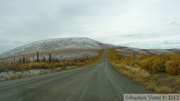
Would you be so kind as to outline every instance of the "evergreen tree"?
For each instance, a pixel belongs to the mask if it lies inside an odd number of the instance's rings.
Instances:
[[[39,58],[39,52],[37,50],[37,57],[36,61],[39,62],[40,61]]]
[[[34,54],[33,56],[33,63],[34,61]]]
[[[25,63],[26,61],[25,57],[23,57],[22,63]]]
[[[53,61],[52,60],[50,52],[49,55],[49,62]]]
[[[28,62],[28,59],[26,55],[25,60],[25,62]]]
[[[19,57],[19,62],[17,63],[22,63],[22,59],[20,58]]]
[[[12,60],[11,59],[11,64],[13,64]]]
[[[15,65],[15,63],[16,63],[14,58],[13,60]]]
[[[46,62],[46,58],[44,56],[43,58],[43,62]]]

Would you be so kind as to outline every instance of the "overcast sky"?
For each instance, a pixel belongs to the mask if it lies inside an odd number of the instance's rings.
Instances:
[[[133,47],[144,48],[180,48],[180,0],[0,0],[0,53],[4,52],[11,49],[34,41],[52,38],[77,37],[87,37],[98,41],[112,44],[129,46]]]

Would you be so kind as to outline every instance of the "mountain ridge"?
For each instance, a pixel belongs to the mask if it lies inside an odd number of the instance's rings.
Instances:
[[[16,55],[27,54],[33,53],[39,51],[39,52],[48,51],[56,50],[71,49],[103,49],[111,47],[114,47],[114,45],[106,44],[102,43],[92,39],[83,37],[71,37],[69,38],[56,38],[41,40],[37,41],[27,44],[20,46],[8,51],[1,54],[0,55],[1,58],[12,56]]]

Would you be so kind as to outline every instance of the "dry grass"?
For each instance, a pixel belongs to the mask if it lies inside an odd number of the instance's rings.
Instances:
[[[89,51],[96,52],[97,52],[101,49],[63,49],[59,50],[55,50],[49,51],[45,51],[38,53],[41,55],[49,54],[50,53],[54,54],[63,53],[67,53],[74,52],[72,53],[84,52]],[[37,53],[35,51],[34,53],[24,54],[12,56],[5,58],[0,58],[0,61],[7,59],[17,58],[25,56],[29,56],[27,57],[32,56],[36,56]]]
[[[30,62],[24,63],[8,64],[0,64],[0,72],[7,71],[21,71],[35,69],[50,69],[58,67],[64,67],[71,66],[80,67],[92,64],[100,60],[101,59],[103,50],[99,50],[99,56],[95,57],[87,58],[88,59],[84,58],[81,58],[72,60],[64,61],[66,60],[62,61],[46,62]],[[71,52],[69,51],[71,50],[67,51],[66,52]],[[91,50],[94,51],[98,51],[96,50]],[[77,51],[78,50],[74,51],[77,52]],[[83,51],[85,51],[84,49]],[[62,51],[64,52],[66,51]]]
[[[68,61],[64,61],[50,62],[32,62],[26,63],[10,64],[0,64],[0,72],[9,71],[25,71],[33,69],[49,69],[50,71],[51,72],[47,72],[49,73],[54,72],[66,71],[66,70],[78,68],[86,66],[93,64],[97,62],[101,59],[103,51],[104,50],[100,50],[99,52],[99,56],[87,59],[81,59]],[[5,81],[7,80],[11,80],[23,78],[35,76],[41,75],[46,74],[48,73],[41,73],[37,75],[31,74],[33,75],[24,75],[12,76],[6,79]],[[55,69],[58,68],[61,67],[61,69]],[[73,68],[68,68],[68,67],[72,67]]]
[[[154,68],[158,71],[154,72],[152,72],[148,70],[144,69],[137,65],[141,62],[138,62],[142,59],[138,58],[123,58],[119,57],[115,50],[108,50],[108,52],[107,54],[109,63],[118,71],[122,74],[125,75],[131,79],[136,83],[140,84],[144,86],[148,89],[157,93],[180,93],[180,74],[178,75],[172,75],[167,73],[161,72],[162,68],[159,69],[155,68],[162,65],[154,65]],[[159,60],[157,63],[165,63],[163,62]],[[147,68],[150,68],[148,67],[152,65],[147,65]],[[159,71],[160,69],[160,73],[156,72]],[[142,60],[147,58],[142,57],[144,58]],[[145,63],[149,63],[151,62],[147,62]]]
[[[180,85],[180,78],[179,78],[177,79],[176,80],[177,84]]]
[[[43,57],[47,57],[49,54],[50,52],[52,56],[52,59],[60,60],[62,59],[57,59],[57,57],[54,57],[61,54],[68,54],[73,53],[71,54],[85,53],[87,52],[98,53],[103,50],[101,49],[64,49],[62,50],[57,50],[47,51],[39,52],[40,60],[43,60]],[[34,58],[35,59],[36,59],[37,53],[38,52],[33,52],[35,53],[24,54],[16,55],[3,58],[0,57],[0,65],[2,61],[3,62],[10,64],[11,62],[15,63],[13,62],[17,63],[17,61],[20,61],[18,60],[24,57],[27,57],[27,60],[31,62],[36,61],[32,59]],[[82,56],[79,57],[78,57],[75,59],[80,58],[86,58]],[[64,60],[63,58],[62,60]],[[46,59],[47,61],[47,58]]]
[[[147,72],[143,70],[138,69],[140,68],[135,68],[130,66],[124,65],[119,65],[114,63],[110,64],[114,67],[115,67],[116,70],[122,74],[132,79],[133,79],[134,82],[139,84],[143,84],[144,81],[150,78],[150,74]]]
[[[157,91],[156,89],[157,93],[164,94],[168,94],[173,92],[173,91],[170,87],[166,86],[162,86],[158,88],[157,87]]]
[[[157,87],[156,82],[154,80],[150,80],[152,81],[146,83],[146,88],[152,91],[156,91]]]

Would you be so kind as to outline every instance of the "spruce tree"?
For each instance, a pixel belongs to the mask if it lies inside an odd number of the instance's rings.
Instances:
[[[50,52],[49,55],[49,62],[53,61],[52,60]]]
[[[26,55],[25,60],[26,64],[28,61],[28,57]]]
[[[12,59],[14,60],[14,65],[16,63],[15,60],[16,59]]]
[[[43,62],[46,62],[46,58],[44,56],[43,58]]]
[[[22,63],[25,63],[26,61],[24,56],[23,59]]]
[[[37,50],[37,60],[35,61],[39,62],[40,61],[39,58],[39,52]]]
[[[33,56],[33,63],[34,61],[34,54]]]

